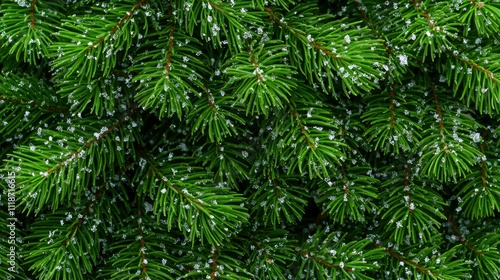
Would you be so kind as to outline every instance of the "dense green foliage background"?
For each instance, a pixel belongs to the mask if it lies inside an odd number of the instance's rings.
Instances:
[[[0,1],[0,180],[2,208],[0,215],[0,274],[13,279],[500,279],[500,141],[500,1],[369,1],[232,0],[118,1],[17,1]],[[7,225],[16,217],[15,243]],[[15,199],[16,212],[9,212],[8,198]],[[15,265],[11,268],[8,253],[16,251]]]

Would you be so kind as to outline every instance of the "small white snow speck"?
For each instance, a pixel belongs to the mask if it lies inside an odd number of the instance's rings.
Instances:
[[[351,41],[351,39],[349,35],[346,35],[344,38],[345,41],[349,44]]]
[[[479,133],[471,133],[470,136],[471,139],[476,143],[480,142],[481,141],[481,137]]]
[[[408,65],[408,57],[405,55],[398,55],[399,61],[400,59],[400,64],[403,65]]]

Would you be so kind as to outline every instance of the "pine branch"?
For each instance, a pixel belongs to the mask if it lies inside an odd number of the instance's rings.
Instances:
[[[385,57],[378,54],[381,50],[380,43],[376,40],[360,39],[370,33],[365,29],[353,29],[355,23],[346,23],[342,20],[333,21],[329,15],[318,15],[317,8],[314,4],[298,5],[284,16],[269,8],[265,8],[271,19],[280,29],[279,34],[281,39],[291,48],[290,56],[292,65],[296,66],[303,75],[312,83],[319,83],[325,92],[332,93],[337,97],[335,84],[339,79],[342,83],[342,88],[345,94],[359,94],[363,91],[368,91],[378,87],[378,81],[383,75],[383,70],[372,67],[375,62],[385,61]],[[311,18],[311,24],[304,24],[297,14]],[[337,48],[336,42],[346,42],[345,47]],[[313,22],[319,24],[320,28],[314,27]]]
[[[398,274],[411,276],[426,279],[451,279],[456,280],[463,279],[470,272],[470,268],[467,267],[470,263],[461,259],[457,259],[453,256],[459,248],[456,246],[441,254],[442,253],[435,254],[436,250],[439,246],[431,244],[424,248],[413,246],[414,251],[404,252],[397,252],[397,247],[393,250],[389,248],[385,249],[385,251],[392,259],[393,265],[399,272]],[[375,248],[380,248],[380,244],[374,244]]]
[[[375,150],[381,150],[384,154],[391,153],[399,154],[400,152],[409,151],[414,144],[419,142],[421,138],[420,132],[421,128],[419,121],[422,111],[419,105],[419,100],[415,98],[420,90],[411,86],[394,88],[393,84],[387,89],[388,93],[371,95],[366,98],[367,106],[362,116],[364,121],[370,124],[369,128],[365,132],[365,134]],[[418,112],[412,114],[409,112]]]
[[[384,234],[385,239],[395,243],[397,246],[407,243],[431,242],[432,238],[438,233],[441,226],[441,221],[447,218],[442,214],[443,209],[446,204],[441,196],[435,189],[436,185],[425,186],[424,183],[413,179],[413,171],[409,166],[405,165],[403,171],[391,178],[384,178],[381,188],[388,188],[380,197],[384,205],[379,211],[380,216],[386,226]]]
[[[429,112],[427,119],[432,114],[438,126],[428,130],[426,135],[422,135],[422,139],[418,149],[421,155],[420,161],[422,164],[421,174],[426,174],[432,178],[438,179],[443,181],[451,179],[456,182],[457,177],[462,177],[467,173],[471,171],[470,167],[476,164],[476,159],[481,157],[481,153],[477,148],[470,144],[470,141],[464,141],[468,138],[474,142],[479,141],[474,136],[474,131],[481,126],[468,114],[466,109],[458,104],[453,104],[447,105],[457,108],[457,112],[454,117],[448,109],[444,110],[444,106],[448,100],[442,103],[435,86],[431,84],[431,91],[436,109]],[[449,115],[443,115],[445,111]]]
[[[347,278],[366,279],[374,279],[366,274],[371,270],[378,269],[379,265],[378,262],[382,257],[384,253],[382,248],[371,249],[366,248],[371,244],[370,240],[366,239],[349,242],[344,242],[345,236],[340,232],[331,232],[327,229],[318,229],[316,235],[310,236],[307,240],[296,253],[301,256],[299,270],[300,276],[306,279],[343,279]]]
[[[125,165],[125,151],[130,150],[128,138],[119,128],[126,119],[121,120],[110,126],[103,126],[104,122],[86,119],[77,121],[59,124],[51,129],[41,129],[40,135],[32,137],[29,145],[20,146],[12,156],[18,160],[11,159],[7,161],[12,169],[16,171],[18,183],[27,185],[20,191],[21,197],[30,198],[24,201],[24,209],[29,212],[42,209],[51,203],[52,209],[56,209],[61,202],[70,201],[75,191],[77,200],[88,183],[95,185],[100,176],[106,177],[107,171],[112,175],[114,171],[115,161],[120,167]],[[95,171],[87,166],[96,167]],[[52,187],[57,184],[58,188]]]
[[[49,48],[53,42],[53,34],[55,30],[56,19],[60,17],[64,9],[60,1],[40,1],[34,0],[28,2],[24,1],[19,5],[11,1],[2,3],[0,23],[4,31],[0,34],[0,38],[5,40],[9,43],[2,45],[2,49],[10,47],[8,54],[15,54],[16,60],[21,60],[32,65],[38,64],[40,60],[47,57],[49,53]]]
[[[242,117],[244,110],[243,104],[239,102],[235,102],[234,97],[227,95],[225,90],[217,85],[211,85],[209,88],[203,85],[203,90],[206,95],[201,97],[194,103],[193,108],[189,115],[189,119],[193,124],[193,130],[196,132],[201,131],[202,135],[207,134],[210,142],[220,143],[229,137],[234,137],[242,133],[241,126],[245,125],[248,122]]]
[[[307,200],[311,195],[303,188],[303,184],[299,183],[299,177],[295,176],[269,177],[257,176],[250,181],[252,188],[247,190],[248,202],[252,207],[250,215],[253,217],[262,217],[259,222],[262,222],[265,226],[270,225],[276,227],[283,223],[289,223],[293,224],[296,221],[301,219],[304,213],[304,208],[307,204]]]
[[[289,237],[289,233],[285,230],[273,229],[264,229],[254,233],[249,233],[248,240],[250,240],[250,247],[245,249],[247,255],[250,257],[246,260],[251,270],[257,278],[281,279],[285,278],[285,275],[290,275],[290,265],[295,259],[295,248],[297,241],[293,237]]]
[[[228,85],[224,90],[230,90],[238,93],[235,97],[236,101],[246,104],[246,115],[252,114],[262,114],[267,117],[271,109],[282,109],[289,101],[289,97],[297,85],[293,77],[296,68],[286,63],[285,57],[288,55],[286,46],[277,41],[270,41],[268,42],[262,42],[258,47],[250,46],[246,53],[237,53],[233,58],[228,60],[225,72],[229,78]]]
[[[366,175],[371,173],[370,167],[364,166],[361,163],[357,166],[353,164],[353,166],[342,163],[341,168],[341,173],[332,178],[326,178],[322,181],[318,182],[319,187],[317,191],[319,196],[315,202],[323,204],[323,213],[327,213],[334,222],[343,224],[348,220],[353,221],[366,222],[366,214],[376,212],[377,207],[374,200],[378,198],[377,189],[374,187],[379,181],[371,176]],[[346,161],[350,161],[349,157]]]
[[[492,159],[497,151],[498,149],[494,148],[492,144],[488,145],[490,135],[486,129],[480,136],[479,133],[475,134],[476,137],[481,137],[480,151],[485,155],[480,158],[478,168],[469,174],[459,182],[459,190],[456,195],[461,199],[460,206],[464,211],[465,216],[473,218],[482,218],[490,216],[494,216],[496,212],[500,210],[500,203],[497,198],[500,196],[500,188],[498,181],[500,178],[500,174],[494,166],[496,165]]]
[[[170,279],[176,279],[180,274],[179,268],[175,265],[176,259],[174,256],[175,251],[182,248],[174,237],[170,237],[166,235],[158,235],[157,231],[165,231],[165,228],[160,226],[148,212],[152,210],[150,204],[145,202],[144,204],[140,203],[135,209],[136,213],[132,214],[125,221],[125,226],[121,228],[113,234],[113,241],[110,247],[109,262],[119,269],[111,269],[106,265],[99,276],[113,279],[119,278],[128,279]]]
[[[139,54],[134,64],[130,67],[130,71],[139,73],[133,77],[133,81],[138,83],[138,92],[135,96],[135,99],[142,108],[156,111],[160,119],[165,116],[169,117],[175,114],[180,118],[193,107],[191,100],[192,96],[204,87],[202,80],[204,75],[208,75],[207,69],[203,67],[204,63],[207,59],[199,50],[200,42],[195,38],[187,36],[180,30],[176,30],[172,20],[167,28],[163,30],[159,33],[151,34],[147,43],[143,44],[144,52]],[[153,50],[149,49],[154,46]]]
[[[499,245],[500,245],[498,232],[492,231],[492,227],[483,227],[471,233],[463,232],[463,225],[458,226],[458,222],[450,215],[448,218],[449,223],[452,233],[452,237],[454,241],[458,241],[464,249],[463,251],[463,255],[473,259],[474,263],[473,270],[473,275],[472,277],[483,280],[494,277],[499,274],[500,270],[496,262],[496,261],[500,255]]]
[[[148,168],[142,167],[143,171],[137,178],[140,182],[138,192],[147,194],[156,201],[153,208],[155,214],[167,216],[167,226],[169,231],[175,225],[194,245],[198,238],[201,242],[206,241],[215,246],[223,244],[223,240],[238,232],[240,227],[248,218],[244,207],[240,206],[244,199],[240,194],[230,192],[226,189],[216,188],[212,183],[210,174],[199,167],[186,163],[190,161],[194,163],[194,159],[178,156],[174,158],[174,151],[166,151],[155,157],[145,155]],[[224,212],[224,217],[220,216]]]
[[[472,0],[462,3],[458,9],[463,12],[459,20],[466,26],[474,26],[476,31],[479,35],[483,35],[487,37],[492,36],[500,31],[500,25],[496,20],[500,15],[500,5],[495,2],[486,2],[480,1]],[[469,28],[464,28],[464,34],[466,37],[469,33]]]
[[[84,275],[92,272],[99,255],[100,244],[98,231],[102,230],[103,225],[98,214],[100,211],[93,210],[96,202],[99,201],[104,192],[104,188],[102,188],[85,204],[75,205],[74,209],[64,208],[60,208],[52,214],[47,214],[33,223],[31,226],[32,233],[26,238],[28,242],[24,247],[34,253],[26,256],[26,263],[32,265],[28,268],[38,273],[42,278],[65,277],[70,277],[74,279],[85,279]],[[73,219],[74,214],[79,219]],[[66,224],[67,220],[71,223]],[[100,205],[96,207],[101,207],[104,205]]]
[[[234,139],[226,139],[225,141],[219,144],[207,143],[201,146],[197,153],[198,154],[203,155],[197,160],[214,173],[214,182],[220,188],[239,189],[240,182],[246,182],[250,177],[250,172],[251,160],[250,155],[255,153],[254,149],[246,145],[246,143],[234,143]],[[215,158],[219,160],[212,160]]]
[[[141,0],[133,3],[117,3],[109,7],[103,6],[104,17],[82,17],[75,14],[63,20],[56,34],[58,40],[51,45],[51,54],[52,58],[51,65],[56,68],[56,74],[60,76],[62,80],[73,76],[78,76],[81,82],[85,77],[88,83],[97,75],[107,77],[118,62],[117,57],[118,53],[124,51],[124,57],[132,45],[134,39],[144,36],[141,32],[147,33],[147,26],[145,18],[144,11],[139,8],[146,4],[146,0]],[[132,24],[132,20],[141,20],[140,16],[143,16],[144,27],[139,29],[137,24]],[[116,16],[120,17],[120,21],[116,22]]]
[[[498,1],[385,1],[283,0],[67,1],[6,1],[0,7],[0,190],[4,212],[0,213],[0,262],[12,262],[10,242],[15,233],[15,265],[0,267],[0,274],[17,279],[353,279],[493,279],[500,275],[499,227],[499,130],[500,8]],[[14,231],[5,223],[14,215],[18,222]]]
[[[475,61],[462,53],[458,50],[447,50],[446,54],[454,59],[447,59],[439,70],[443,73],[449,86],[453,80],[453,91],[456,96],[461,91],[460,99],[465,99],[466,104],[468,105],[474,102],[476,109],[482,113],[499,110],[500,97],[496,93],[500,87],[500,80],[497,78],[500,74],[500,65],[497,60],[499,56],[494,48],[487,46],[477,54],[475,50],[468,46],[469,50],[464,53],[469,53],[477,56],[477,60]],[[463,42],[468,42],[465,38]],[[481,42],[476,39],[476,43]],[[468,91],[467,95],[463,94]]]

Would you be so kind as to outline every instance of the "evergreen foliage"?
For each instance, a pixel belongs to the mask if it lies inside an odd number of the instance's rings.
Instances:
[[[2,1],[0,5],[0,180],[2,208],[0,215],[0,273],[10,279],[470,279],[500,279],[500,0],[414,0],[218,0]],[[9,266],[9,219],[16,216],[15,269]],[[9,213],[7,199],[13,181],[15,185],[16,211]]]

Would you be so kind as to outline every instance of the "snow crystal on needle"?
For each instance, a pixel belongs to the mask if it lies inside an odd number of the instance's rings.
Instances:
[[[344,38],[345,41],[349,44],[351,41],[351,39],[349,35],[346,35]]]
[[[476,143],[480,142],[481,141],[481,137],[479,133],[471,133],[470,136],[471,139]]]
[[[400,59],[400,64],[403,65],[408,65],[408,57],[405,55],[398,55],[399,61]]]

